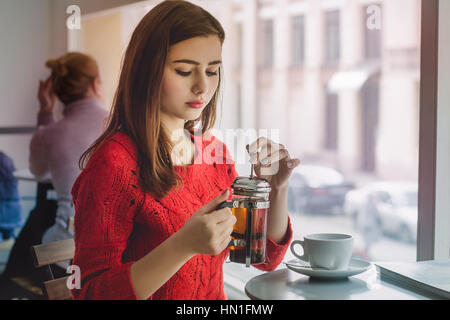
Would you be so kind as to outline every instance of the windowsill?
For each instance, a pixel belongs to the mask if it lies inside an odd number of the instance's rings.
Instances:
[[[254,267],[247,268],[244,264],[232,263],[225,263],[223,268],[223,272],[224,284],[227,295],[230,300],[250,300],[245,293],[245,287],[246,283],[256,276],[266,273],[267,272],[259,270]],[[285,267],[282,263],[274,270],[278,270]]]

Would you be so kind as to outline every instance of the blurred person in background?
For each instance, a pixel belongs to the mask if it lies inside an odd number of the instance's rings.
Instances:
[[[31,276],[32,280],[40,283],[39,272],[35,271],[30,253],[30,247],[37,244],[72,238],[74,233],[68,229],[69,219],[75,215],[70,192],[73,184],[80,171],[78,161],[82,153],[96,140],[103,130],[108,113],[104,107],[104,91],[97,63],[91,56],[76,52],[70,52],[59,58],[48,60],[45,65],[51,70],[51,74],[46,80],[39,83],[38,96],[40,108],[37,118],[37,129],[31,139],[29,165],[30,170],[39,181],[50,179],[57,194],[57,205],[56,212],[45,211],[37,207],[31,213],[10,254],[8,264],[3,275],[9,278],[17,276]],[[52,269],[55,275],[65,274],[69,262],[53,265]],[[63,118],[57,122],[54,114],[58,98],[63,105]]]
[[[18,183],[13,174],[15,167],[11,158],[4,153],[0,151],[0,242],[13,238],[14,234],[15,228],[20,227],[22,222],[22,208],[19,196]]]

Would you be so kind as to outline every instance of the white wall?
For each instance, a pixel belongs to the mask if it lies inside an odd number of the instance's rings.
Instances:
[[[52,52],[57,55],[60,55],[66,52],[67,48],[67,36],[66,21],[68,16],[66,13],[66,8],[70,5],[78,5],[80,8],[82,16],[83,15],[129,4],[141,1],[143,0],[50,0],[52,3],[52,21],[53,25],[57,26],[53,31],[53,37]]]
[[[0,0],[0,41],[1,45],[0,56],[0,127],[31,127],[35,126],[39,105],[36,97],[39,79],[43,79],[49,75],[48,69],[44,65],[46,60],[64,54],[67,50],[67,33],[66,22],[67,18],[66,9],[68,5],[74,4],[79,5],[82,14],[89,13],[135,2],[138,0],[83,0],[79,1],[71,0]],[[0,149],[13,159],[17,168],[28,168],[29,142],[32,134],[22,134],[10,135],[0,134]],[[20,183],[19,184],[21,196],[34,195],[35,183]]]
[[[48,58],[51,52],[51,0],[41,0],[37,1],[25,0],[1,0],[0,5],[0,41],[1,45],[0,56],[0,127],[25,126],[34,126],[38,109],[36,96],[38,85],[38,80],[45,75],[44,61]],[[0,149],[13,159],[17,168],[28,167],[28,146],[31,134],[20,134],[18,135],[0,135]],[[19,189],[21,196],[34,196],[37,184],[29,182],[19,182]],[[22,201],[23,212],[25,216],[34,205],[34,201]]]
[[[0,63],[1,67],[0,78],[0,127],[21,126],[34,126],[38,109],[38,103],[36,97],[38,85],[38,80],[46,75],[44,63],[51,53],[51,0],[32,1],[28,0],[1,0],[0,5],[0,41],[2,48],[0,52]],[[12,157],[19,168],[27,165],[29,135],[0,135],[0,149]]]

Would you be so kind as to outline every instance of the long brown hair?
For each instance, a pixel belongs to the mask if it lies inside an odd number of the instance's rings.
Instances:
[[[182,180],[176,172],[170,155],[173,147],[161,125],[159,108],[163,74],[167,56],[170,46],[182,41],[199,36],[217,35],[223,45],[225,34],[221,25],[212,15],[202,8],[186,1],[172,1],[161,2],[145,15],[134,31],[126,51],[118,86],[106,130],[82,156],[80,160],[80,167],[83,168],[86,162],[99,146],[117,131],[125,132],[136,144],[138,152],[139,182],[142,189],[159,197],[167,195],[174,185],[182,185]],[[219,93],[218,89],[200,116],[202,133],[213,127],[216,119],[216,105]],[[187,121],[184,128],[193,133],[194,128],[194,121]],[[219,89],[220,85],[221,73],[219,69]]]
[[[78,52],[70,52],[56,59],[50,59],[44,65],[52,70],[51,74],[52,88],[53,91],[59,99],[62,102],[66,105],[72,102],[85,98],[89,88],[92,84],[95,78],[99,75],[99,71],[97,63],[91,56]]]

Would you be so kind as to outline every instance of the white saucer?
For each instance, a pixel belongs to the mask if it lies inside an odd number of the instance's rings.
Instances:
[[[337,279],[350,277],[366,271],[372,264],[368,262],[360,259],[355,258],[350,261],[348,269],[344,270],[329,270],[321,268],[312,268],[309,264],[298,259],[294,259],[284,263],[291,270],[299,273],[305,275],[316,278],[320,278]]]

